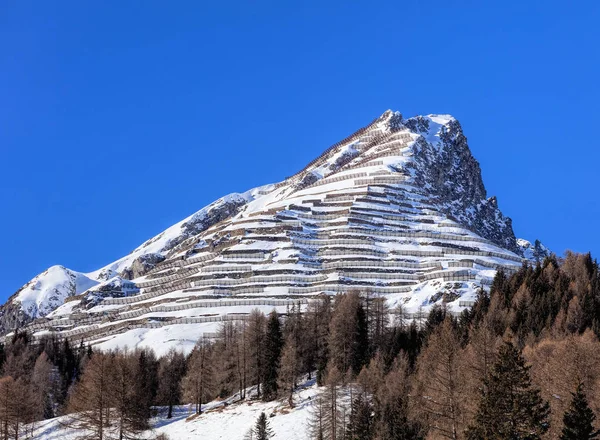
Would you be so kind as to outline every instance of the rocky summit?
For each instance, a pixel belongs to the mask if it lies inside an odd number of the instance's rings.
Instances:
[[[371,123],[331,147],[296,174],[280,182],[223,197],[146,242],[126,256],[94,272],[84,274],[56,265],[33,279],[12,296],[1,310],[1,329],[6,335],[19,326],[30,330],[36,339],[48,335],[95,344],[102,348],[149,346],[162,353],[174,346],[188,351],[200,336],[212,336],[222,321],[244,319],[252,309],[285,311],[293,305],[305,306],[313,296],[354,290],[384,296],[392,307],[400,305],[407,317],[419,316],[435,303],[445,303],[454,314],[471,305],[479,288],[489,286],[497,270],[514,271],[527,259],[540,258],[546,249],[515,237],[510,219],[501,213],[496,198],[487,196],[478,162],[471,153],[459,122],[449,115],[433,115],[405,118],[398,112],[387,111]]]

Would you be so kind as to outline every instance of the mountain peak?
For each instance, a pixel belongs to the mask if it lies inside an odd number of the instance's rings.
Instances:
[[[478,288],[490,282],[497,267],[509,271],[521,266],[523,247],[517,244],[510,219],[503,215],[495,198],[487,198],[478,161],[474,160],[459,122],[450,115],[431,115],[406,118],[399,112],[388,110],[369,124],[326,149],[300,171],[278,183],[224,196],[142,244],[128,255],[88,275],[57,267],[35,278],[2,307],[2,326],[6,331],[15,325],[15,312],[23,322],[52,313],[52,319],[36,327],[41,335],[51,326],[67,337],[72,334],[95,341],[113,335],[107,347],[126,343],[131,328],[137,328],[138,342],[153,333],[153,340],[181,340],[167,335],[164,326],[195,323],[191,333],[214,329],[214,323],[229,316],[227,305],[237,304],[235,311],[244,314],[256,306],[284,309],[290,304],[317,295],[357,289],[385,295],[391,304],[402,304],[410,311],[442,301],[458,311],[472,300]],[[34,311],[29,300],[34,296],[55,300],[37,302]],[[112,325],[92,324],[108,317]],[[78,320],[84,319],[86,327],[79,330]],[[222,305],[212,314],[215,300]],[[56,309],[68,298],[68,304]]]

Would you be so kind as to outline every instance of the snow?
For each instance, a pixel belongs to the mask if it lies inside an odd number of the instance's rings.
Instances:
[[[175,407],[173,418],[169,420],[165,416],[165,408],[161,410],[161,415],[152,420],[152,430],[141,434],[139,439],[150,439],[163,432],[172,440],[188,440],[201,438],[205,440],[242,440],[248,431],[253,428],[259,415],[263,412],[268,416],[268,422],[273,432],[272,440],[308,440],[308,424],[311,414],[311,405],[318,390],[313,380],[305,382],[294,395],[295,408],[289,408],[286,402],[277,401],[267,402],[249,400],[241,402],[236,402],[228,398],[228,405],[224,406],[222,402],[216,401],[205,405],[203,414],[195,416],[192,411],[192,407],[184,406]],[[83,433],[64,427],[68,415],[59,418],[51,419],[36,423],[33,437],[48,440],[74,440]]]
[[[46,315],[62,304],[66,298],[83,292],[98,283],[98,282],[89,278],[85,274],[69,270],[62,266],[57,265],[51,267],[41,274],[37,276],[23,287],[12,300],[21,304],[22,310],[30,316],[35,317],[41,317]]]
[[[201,221],[213,209],[233,201],[242,201],[247,203],[255,199],[255,197],[260,197],[259,192],[264,190],[271,185],[266,185],[249,190],[243,193],[232,193],[219,199],[172,226],[156,236],[145,242],[126,256],[95,271],[87,274],[91,278],[96,278],[103,273],[109,273],[116,274],[131,266],[134,260],[142,255],[154,253],[165,254],[165,249],[170,243],[181,235],[183,226],[187,223]]]
[[[212,322],[210,323],[202,323],[190,325],[184,324],[175,324],[163,327],[150,329],[144,328],[129,330],[125,332],[105,339],[94,347],[105,351],[127,347],[131,349],[140,348],[152,348],[158,356],[163,356],[172,348],[182,352],[186,355],[190,353],[198,340],[206,333],[214,333],[218,330],[220,322]]]
[[[532,262],[536,262],[536,258],[534,254],[534,245],[530,242],[524,239],[520,238],[517,241],[517,245],[522,249],[524,257],[528,260]],[[542,253],[541,257],[552,254],[551,252],[547,247],[540,243],[540,252]]]
[[[94,334],[85,340],[102,349],[121,347],[151,347],[161,354],[173,346],[189,353],[198,337],[216,332],[219,322],[201,323],[208,314],[223,318],[232,313],[249,313],[255,306],[216,306],[179,309],[178,304],[221,297],[263,299],[271,297],[288,299],[358,288],[380,290],[392,306],[400,304],[412,314],[441,302],[440,291],[451,294],[450,306],[457,313],[464,308],[459,302],[471,301],[480,285],[488,283],[498,265],[509,269],[521,266],[520,257],[482,237],[443,214],[443,207],[437,205],[425,188],[414,186],[408,168],[417,140],[422,136],[433,148],[433,156],[441,152],[440,132],[455,119],[448,115],[429,115],[423,118],[430,127],[411,132],[401,127],[399,131],[389,130],[386,121],[400,114],[390,113],[366,132],[318,159],[304,171],[283,182],[225,196],[148,240],[128,255],[90,274],[81,274],[62,268],[62,276],[45,276],[44,293],[22,292],[23,303],[34,310],[39,299],[51,317],[61,318],[76,330],[84,327],[75,321],[83,314],[106,334]],[[168,258],[165,265],[135,280],[142,291],[123,289],[121,294],[114,294],[124,282],[116,275],[131,266],[134,260],[144,254],[159,254]],[[228,205],[242,206],[230,219],[206,227],[203,222],[214,210]],[[87,310],[82,307],[88,301],[73,301],[63,304],[64,298],[92,287],[96,306]],[[414,263],[437,263],[433,280],[423,275],[432,274],[426,265],[408,271],[392,262],[402,260]],[[448,262],[461,259],[478,260],[466,278],[465,268],[448,266]],[[392,268],[386,276],[371,275],[373,265],[360,263],[377,261]],[[313,185],[299,187],[308,172],[320,178]],[[65,293],[64,278],[75,276],[73,293]],[[170,324],[171,318],[194,318],[195,324]],[[62,286],[55,303],[47,299],[55,286]],[[35,329],[41,334],[57,324],[56,320]],[[340,168],[333,166],[344,155],[353,158]],[[461,214],[473,216],[479,206],[467,206]],[[187,251],[200,249],[200,253],[188,260]],[[189,247],[173,247],[189,237]],[[374,146],[370,141],[383,135],[384,140]],[[338,261],[352,262],[351,266],[335,266]],[[480,255],[469,254],[464,249],[478,250]],[[274,307],[259,306],[266,313]],[[465,281],[443,281],[448,279],[469,279]],[[102,301],[112,296],[125,298]],[[359,271],[353,274],[347,267],[353,267]],[[109,330],[122,333],[107,336]],[[463,270],[460,278],[452,274]]]
[[[117,274],[130,267],[134,260],[143,255],[152,253],[165,254],[168,245],[182,234],[182,227],[187,223],[203,219],[211,210],[231,201],[247,202],[263,197],[260,193],[271,189],[273,185],[265,185],[247,191],[243,193],[233,193],[221,198],[172,226],[156,236],[145,242],[127,255],[97,270],[87,273],[77,272],[62,266],[53,266],[30,281],[10,301],[21,304],[21,309],[28,315],[35,318],[47,315],[62,305],[65,299],[70,296],[80,294],[104,281],[114,278]]]

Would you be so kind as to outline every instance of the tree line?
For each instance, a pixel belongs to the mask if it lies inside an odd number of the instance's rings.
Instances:
[[[535,266],[525,265],[510,277],[498,271],[489,292],[479,291],[474,306],[455,318],[442,306],[435,306],[419,319],[407,319],[401,305],[390,310],[384,297],[356,291],[311,301],[305,309],[293,305],[282,315],[253,310],[245,321],[223,322],[215,339],[200,339],[188,356],[174,350],[158,358],[151,349],[98,351],[82,344],[74,348],[51,337],[34,345],[27,334],[19,331],[0,351],[0,439],[17,438],[37,420],[67,414],[70,426],[87,430],[90,439],[138,438],[160,406],[170,418],[175,405],[192,403],[195,413],[202,414],[205,404],[215,399],[284,399],[292,408],[295,404],[295,393],[302,380],[315,380],[321,387],[312,401],[308,431],[311,438],[322,440],[463,439],[595,439],[595,416],[600,409],[600,281],[598,263],[589,256],[569,253],[562,260],[552,256]],[[260,431],[268,439],[269,428]]]

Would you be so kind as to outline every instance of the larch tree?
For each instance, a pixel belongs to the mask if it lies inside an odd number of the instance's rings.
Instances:
[[[30,382],[30,386],[33,399],[32,400],[33,405],[32,409],[35,415],[36,420],[47,418],[51,418],[55,416],[56,398],[56,393],[58,390],[58,384],[56,370],[48,358],[44,351],[38,357],[35,364]]]
[[[224,321],[219,327],[214,345],[214,363],[220,367],[215,372],[215,381],[217,385],[217,394],[221,397],[225,397],[232,394],[238,388],[241,394],[240,376],[238,354],[238,347],[240,335],[238,326],[233,321]]]
[[[329,351],[328,345],[331,315],[331,301],[329,296],[325,295],[321,295],[318,299],[309,303],[306,312],[306,331],[301,339],[302,343],[303,359],[303,370],[310,374],[313,370],[317,370],[317,382],[320,386],[325,382]]]
[[[110,379],[108,382],[108,390],[110,403],[111,419],[116,436],[119,440],[139,438],[139,434],[142,430],[141,426],[144,422],[137,419],[142,415],[137,409],[137,405],[135,391],[135,382],[140,379],[136,375],[136,371],[135,358],[131,356],[128,352],[122,352],[119,351],[111,353]]]
[[[550,403],[551,411],[551,422],[548,435],[553,438],[558,438],[561,434],[563,414],[567,411],[572,392],[581,381],[586,392],[588,402],[592,410],[596,413],[600,413],[600,353],[598,340],[593,331],[588,330],[581,335],[570,335],[556,339],[548,337],[531,346],[524,347],[523,355],[532,366],[530,371],[533,383],[542,390],[542,397]]]
[[[212,346],[207,340],[201,339],[194,348],[189,358],[187,371],[182,381],[183,398],[194,404],[196,414],[202,414],[202,404],[213,397],[214,385],[214,371],[212,363]]]
[[[379,384],[374,387],[375,391],[373,395],[375,406],[375,431],[377,440],[418,440],[422,438],[422,430],[421,425],[412,419],[412,413],[417,411],[411,411],[409,376],[409,365],[408,356],[402,353],[396,358],[390,371],[384,375],[382,367],[376,363],[369,366],[371,381]],[[418,402],[413,406],[418,406]]]
[[[464,366],[461,361],[462,357],[460,342],[451,318],[447,316],[441,324],[433,329],[426,345],[418,359],[417,376],[417,393],[421,410],[430,430],[437,432],[441,437],[455,440],[462,438],[465,422],[464,395],[465,387]]]
[[[287,397],[287,400],[290,407],[294,407],[293,394],[296,387],[296,383],[298,375],[299,367],[298,351],[297,346],[298,343],[293,333],[291,332],[286,336],[282,353],[280,368],[278,376],[278,383],[279,387]]]
[[[339,372],[345,374],[350,369],[356,376],[366,363],[368,356],[368,331],[365,312],[362,306],[360,296],[355,291],[347,294],[336,297],[335,306],[330,325],[329,344],[328,342],[330,360]]]
[[[112,367],[112,360],[111,355],[103,353],[96,353],[88,362],[81,378],[70,397],[67,410],[70,413],[67,424],[75,429],[84,430],[90,433],[89,438],[104,440],[110,423],[110,409],[111,405],[110,396],[110,374]]]
[[[364,295],[364,308],[368,330],[368,339],[369,355],[372,355],[383,347],[387,331],[388,332],[390,311],[385,298],[379,295],[368,292]]]
[[[32,401],[29,389],[22,378],[15,380],[9,375],[0,379],[0,434],[3,439],[18,439],[24,424],[32,421],[31,410]]]
[[[257,398],[261,398],[261,387],[264,377],[264,347],[266,327],[266,318],[263,313],[256,309],[251,311],[246,329],[248,349],[250,353],[248,358],[249,362],[249,374],[252,379],[252,383],[256,385]]]
[[[236,323],[235,330],[236,337],[233,349],[235,351],[236,367],[240,399],[245,399],[246,395],[246,390],[248,385],[249,365],[249,356],[250,348],[247,342],[248,334],[246,330],[246,321],[239,322],[241,323]]]
[[[341,389],[343,377],[341,373],[335,366],[331,366],[328,372],[325,386],[320,390],[312,401],[311,414],[309,421],[309,434],[313,440],[339,440],[344,438],[345,432],[345,423],[343,410],[341,402]]]

